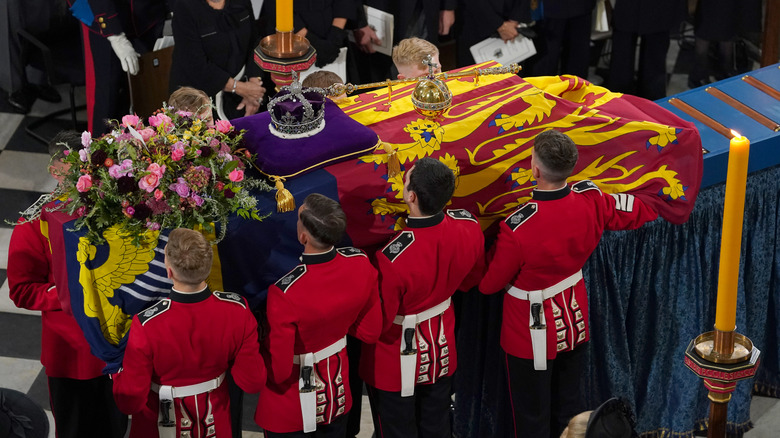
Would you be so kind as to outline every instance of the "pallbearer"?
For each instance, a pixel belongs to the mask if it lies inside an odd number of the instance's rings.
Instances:
[[[266,342],[268,353],[265,357],[269,373],[266,389],[261,393],[254,421],[264,429],[266,437],[344,437],[346,433],[347,415],[352,406],[345,335],[351,335],[367,343],[375,343],[381,331],[381,310],[378,292],[377,273],[364,252],[352,247],[336,248],[346,230],[346,216],[337,202],[317,193],[308,196],[298,211],[297,238],[304,248],[300,264],[269,288],[267,311],[269,333]]]
[[[376,345],[363,345],[360,373],[368,388],[377,437],[450,437],[450,392],[452,377],[458,363],[454,334],[455,316],[450,297],[459,289],[466,290],[476,285],[484,267],[484,238],[478,222],[467,210],[443,210],[453,194],[455,181],[453,171],[440,161],[430,158],[421,158],[405,173],[403,198],[409,209],[406,228],[376,255],[380,274],[384,322],[383,333]]]
[[[548,130],[535,137],[531,162],[532,174],[537,183],[530,200],[502,222],[488,270],[479,287],[482,293],[491,294],[506,289],[507,293],[504,298],[501,343],[505,356],[514,422],[515,437],[558,438],[571,417],[580,412],[578,387],[584,346],[588,339],[588,300],[581,269],[599,242],[604,229],[632,229],[656,218],[657,214],[631,194],[606,195],[591,181],[581,181],[568,186],[567,181],[578,160],[578,148],[568,136],[558,131]]]

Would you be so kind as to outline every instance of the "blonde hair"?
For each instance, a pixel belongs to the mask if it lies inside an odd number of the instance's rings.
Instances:
[[[174,111],[187,111],[196,114],[203,112],[206,108],[210,106],[210,98],[204,91],[190,87],[185,86],[178,89],[171,94],[168,100],[168,105],[173,107]]]
[[[588,422],[593,411],[585,411],[573,417],[569,422],[566,429],[564,431],[561,436],[561,438],[584,438],[586,433]]]
[[[343,84],[343,80],[336,73],[328,71],[322,70],[313,73],[307,76],[302,82],[302,86],[306,88],[312,87],[321,88],[326,88],[334,84],[339,83]]]
[[[206,280],[211,270],[213,255],[211,246],[200,232],[184,228],[177,228],[170,232],[165,250],[166,263],[174,272],[176,278],[179,282],[191,285],[197,285]]]
[[[427,69],[423,61],[427,55],[433,56],[438,56],[439,52],[437,47],[431,43],[421,38],[411,37],[400,41],[392,50],[392,59],[396,67],[401,66],[414,66]]]

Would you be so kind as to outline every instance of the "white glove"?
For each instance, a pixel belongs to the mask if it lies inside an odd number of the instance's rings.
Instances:
[[[124,71],[129,73],[132,75],[137,75],[139,68],[139,63],[138,59],[140,56],[135,50],[130,42],[126,37],[124,33],[120,34],[107,37],[107,38],[111,45],[113,50],[120,61]]]

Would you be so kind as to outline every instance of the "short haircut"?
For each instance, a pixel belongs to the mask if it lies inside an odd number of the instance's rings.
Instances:
[[[422,62],[427,55],[434,56],[438,56],[439,52],[437,47],[433,44],[421,38],[411,37],[400,41],[392,50],[392,57],[393,63],[397,66],[416,66],[425,69],[429,67]]]
[[[418,205],[421,212],[426,215],[433,215],[443,210],[451,198],[454,192],[455,180],[455,176],[452,170],[445,164],[435,159],[428,157],[424,157],[416,162],[409,177],[409,182],[407,190],[415,193],[418,200]]]
[[[547,130],[537,135],[534,141],[534,147],[533,152],[538,163],[544,179],[551,183],[564,182],[571,174],[578,160],[578,151],[575,144],[568,135],[555,130]]]
[[[309,233],[320,245],[314,245],[324,248],[338,244],[342,239],[346,229],[346,216],[338,202],[318,193],[312,193],[306,197],[304,201],[305,209],[301,210],[300,215],[300,219],[303,226]]]
[[[568,430],[566,438],[584,438],[586,433],[588,422],[591,416],[594,411],[585,411],[573,417],[569,422],[567,426]]]
[[[165,250],[166,259],[168,264],[173,270],[177,280],[182,283],[193,285],[197,285],[206,280],[210,273],[212,264],[213,254],[211,246],[200,231],[184,228],[177,228],[170,232]]]
[[[320,70],[309,75],[302,81],[302,87],[309,88],[313,87],[318,88],[326,88],[334,84],[343,84],[343,80],[335,73],[330,71]]]
[[[64,159],[64,151],[69,149],[76,150],[81,149],[81,134],[72,130],[65,130],[59,132],[48,144],[48,151],[52,161]]]
[[[195,114],[199,114],[207,107],[209,107],[211,102],[209,97],[204,91],[190,87],[185,86],[178,89],[171,94],[167,103],[176,111],[186,111]]]

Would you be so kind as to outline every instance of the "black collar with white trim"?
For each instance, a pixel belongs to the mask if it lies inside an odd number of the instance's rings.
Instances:
[[[571,192],[571,188],[567,185],[559,189],[555,190],[545,190],[533,189],[532,196],[533,200],[538,201],[549,201],[561,199],[567,196]]]
[[[443,210],[434,215],[425,217],[407,217],[406,224],[408,228],[424,228],[433,226],[437,225],[443,221],[445,216]]]
[[[335,247],[332,247],[327,251],[319,253],[303,253],[300,258],[301,262],[308,265],[315,264],[325,263],[333,260],[336,256],[336,251]]]
[[[188,293],[178,291],[172,288],[169,298],[174,302],[185,303],[197,303],[206,300],[212,294],[209,288],[206,287],[200,291]]]

